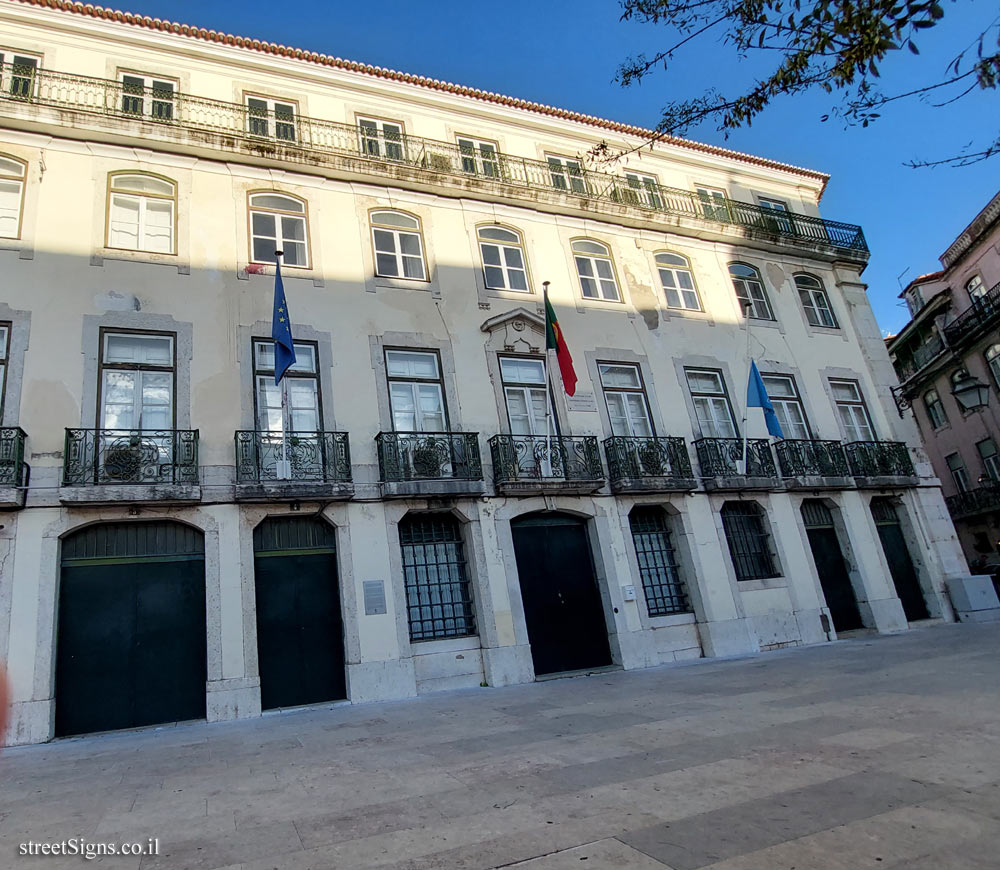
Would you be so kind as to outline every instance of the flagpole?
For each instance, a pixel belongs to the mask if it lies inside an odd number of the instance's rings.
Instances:
[[[752,302],[748,301],[742,305],[746,324],[746,361],[748,373],[747,382],[749,388],[751,365],[751,348],[750,344],[751,334],[751,325],[750,310],[752,306]],[[747,458],[747,450],[748,446],[747,433],[748,409],[748,397],[745,395],[742,430],[742,473],[745,477],[748,471]]]
[[[550,477],[552,472],[551,435],[550,411],[551,397],[552,393],[550,383],[550,365],[551,355],[547,346],[545,363],[546,379],[546,390],[545,401],[546,413],[545,417],[546,433],[546,455]],[[543,307],[547,312],[549,281],[543,281]]]
[[[287,458],[287,425],[288,421],[287,412],[287,383],[283,372],[281,380],[281,404],[282,426],[281,460],[280,464],[281,470],[281,474],[275,475],[281,479],[288,479],[291,477],[289,465]],[[283,260],[283,251],[275,250],[276,266],[280,267]],[[275,359],[275,365],[277,365],[277,359]]]

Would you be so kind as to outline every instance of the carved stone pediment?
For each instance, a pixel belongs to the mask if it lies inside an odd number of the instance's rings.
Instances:
[[[490,344],[507,352],[538,353],[545,345],[545,321],[543,317],[522,307],[513,310],[488,319],[481,324],[481,331],[490,334]]]

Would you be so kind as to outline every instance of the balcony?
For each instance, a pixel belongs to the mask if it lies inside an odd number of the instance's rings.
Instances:
[[[850,472],[854,476],[857,486],[867,488],[879,488],[903,486],[914,486],[919,482],[906,444],[901,442],[859,441],[845,444],[844,448]]]
[[[743,440],[738,438],[702,438],[693,442],[697,455],[705,490],[743,490],[747,489],[766,490],[781,487],[768,439],[748,439],[746,443],[746,469],[743,468]]]
[[[198,430],[144,430],[66,429],[63,475],[60,501],[69,504],[101,504],[111,502],[157,502],[186,503],[200,501],[198,457]]]
[[[379,432],[375,439],[380,471],[380,486],[383,497],[407,497],[478,496],[484,493],[483,473],[477,433],[453,432],[428,433],[410,432]]]
[[[691,490],[697,485],[684,439],[680,437],[632,437],[614,436],[603,441],[609,472],[610,488],[616,492],[662,492]]]
[[[508,495],[529,495],[547,493],[592,493],[600,489],[605,481],[596,436],[573,437],[559,436],[496,435],[489,440],[493,465],[494,480],[498,493]]]
[[[235,431],[236,480],[236,499],[242,501],[284,501],[350,499],[354,491],[352,478],[348,434],[343,432],[289,432],[284,442],[281,433],[253,431]]]
[[[775,443],[774,448],[782,478],[790,489],[803,489],[854,488],[854,482],[843,446],[839,441],[828,440],[786,439]]]
[[[967,345],[1000,323],[1000,283],[998,283],[976,301],[952,322],[944,327],[944,334],[950,346],[957,348],[961,345]]]
[[[945,501],[952,518],[956,519],[989,512],[1000,512],[1000,486],[994,484],[981,487],[946,497]]]
[[[200,155],[217,151],[238,152],[249,162],[271,164],[278,161],[336,172],[345,177],[390,179],[401,186],[425,190],[460,188],[492,200],[523,199],[537,207],[593,213],[596,207],[639,227],[659,218],[663,227],[689,224],[698,229],[722,229],[719,225],[739,228],[742,236],[782,244],[829,247],[831,253],[863,263],[869,258],[867,244],[860,226],[789,212],[779,213],[737,200],[702,200],[695,192],[659,186],[634,188],[621,176],[581,169],[556,171],[546,162],[497,153],[487,156],[461,148],[456,144],[407,135],[392,135],[351,125],[188,95],[139,88],[116,81],[38,69],[27,94],[0,93],[0,117],[8,127],[113,142],[142,139],[147,148],[160,143],[174,150]]]
[[[18,427],[0,428],[0,509],[18,509],[24,506],[26,491],[30,474],[30,467],[24,460],[26,433]]]

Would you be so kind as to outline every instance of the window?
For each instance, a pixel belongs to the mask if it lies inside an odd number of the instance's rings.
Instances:
[[[669,308],[700,311],[702,308],[688,260],[680,255],[667,252],[655,254],[656,265]]]
[[[737,580],[742,581],[768,578],[780,576],[770,546],[770,537],[765,526],[762,509],[756,502],[751,501],[725,502],[720,511],[724,529]]]
[[[385,354],[389,394],[394,430],[398,432],[447,432],[447,417],[438,355],[433,352],[386,349]]]
[[[373,118],[358,118],[358,124],[362,153],[371,157],[399,161],[403,160],[403,128],[401,124]]]
[[[958,492],[966,492],[970,489],[970,485],[967,471],[964,462],[959,453],[955,452],[945,457],[947,466],[949,469]]]
[[[109,248],[168,254],[175,253],[176,186],[173,182],[159,177],[145,174],[116,173],[109,176],[109,208],[107,242]]]
[[[398,523],[411,642],[474,635],[476,629],[461,532],[458,522],[451,514],[409,514]]]
[[[788,213],[787,203],[773,198],[759,197],[758,202],[762,210],[767,213],[765,219],[765,226],[775,231],[789,233],[793,231],[792,221]]]
[[[1000,344],[993,344],[986,350],[984,355],[988,366],[996,384],[1000,388]]]
[[[991,483],[996,483],[1000,482],[1000,454],[993,439],[987,438],[977,443],[976,447],[979,454],[985,471],[985,475]]]
[[[598,363],[599,373],[608,411],[613,435],[631,437],[649,437],[654,434],[649,411],[647,398],[638,366],[632,364],[610,363]]]
[[[732,409],[721,372],[715,370],[685,369],[686,380],[694,407],[701,437],[716,438],[735,438],[738,434]]]
[[[0,423],[3,419],[3,415],[5,394],[6,378],[9,357],[10,323],[0,323]]]
[[[924,302],[919,287],[913,287],[904,292],[905,300],[910,314],[913,316],[917,314],[923,306]]]
[[[704,215],[711,219],[725,222],[729,221],[728,197],[724,190],[705,186],[696,186],[696,191]]]
[[[630,198],[637,202],[655,209],[661,209],[663,205],[658,179],[653,175],[631,172],[626,172],[625,177],[629,188]]]
[[[174,418],[174,340],[172,335],[104,332],[101,365],[100,427],[107,430],[172,430]]]
[[[648,611],[650,617],[690,612],[685,586],[680,575],[667,517],[662,508],[655,506],[636,506],[629,515],[630,526]]]
[[[830,386],[845,435],[845,440],[849,442],[860,441],[871,441],[875,440],[874,430],[864,401],[857,382],[850,380],[834,380],[830,379]]]
[[[259,263],[275,263],[275,251],[283,251],[283,265],[294,267],[309,268],[309,261],[306,204],[300,199],[279,193],[256,193],[249,196],[249,210],[251,237],[251,261]]]
[[[522,238],[518,232],[496,226],[485,226],[478,228],[477,232],[484,270],[485,284],[488,289],[528,292],[528,282]]]
[[[923,400],[927,414],[933,429],[939,429],[947,424],[947,417],[942,403],[937,390],[932,388],[924,393]]]
[[[582,295],[587,298],[609,301],[621,301],[610,252],[607,246],[597,242],[586,240],[575,240],[571,245],[581,286]]]
[[[419,219],[407,214],[393,211],[377,211],[371,213],[371,220],[375,257],[375,275],[386,277],[395,277],[427,281]]]
[[[122,99],[121,109],[124,114],[167,121],[175,118],[175,102],[176,84],[170,80],[128,73],[121,73]]]
[[[762,379],[785,438],[806,440],[810,438],[810,431],[794,378],[786,375],[763,374]]]
[[[291,142],[296,142],[296,107],[293,103],[274,100],[266,97],[246,96],[248,131],[251,136],[270,138]]]
[[[811,275],[797,275],[794,280],[809,324],[816,327],[836,328],[838,325],[831,308],[827,294],[820,281]]]
[[[500,178],[499,149],[495,142],[459,136],[457,141],[461,154],[462,170],[467,173],[492,178]]]
[[[761,320],[774,320],[768,298],[760,274],[756,268],[739,263],[731,263],[729,269],[737,297],[748,317]]]
[[[7,54],[0,52],[0,88],[14,98],[19,99],[29,99],[34,96],[36,77],[39,66],[39,58],[33,56],[20,54]]]
[[[16,239],[20,237],[21,219],[25,185],[26,165],[20,161],[0,155],[0,238],[9,238]]]
[[[321,410],[316,344],[294,342],[296,363],[287,369],[281,385],[274,385],[274,342],[268,339],[253,339],[253,353],[257,431],[264,433],[280,434],[284,432],[307,433],[323,431]],[[282,392],[284,388],[287,398],[284,411],[282,407]]]
[[[587,194],[587,187],[580,160],[556,156],[548,156],[547,160],[552,184],[554,188],[583,195]]]
[[[965,288],[971,302],[975,303],[984,296],[986,292],[986,288],[980,275],[976,275],[966,282]]]
[[[544,359],[525,357],[500,357],[500,363],[502,380],[511,434],[516,436],[557,435],[557,430],[549,399]]]

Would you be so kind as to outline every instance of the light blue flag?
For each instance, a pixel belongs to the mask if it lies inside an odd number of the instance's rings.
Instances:
[[[784,438],[783,432],[755,362],[752,360],[747,391],[747,408],[758,407],[763,408],[767,431],[774,437],[780,439]]]

